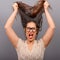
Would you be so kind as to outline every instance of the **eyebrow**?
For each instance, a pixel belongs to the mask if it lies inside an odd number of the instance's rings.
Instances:
[[[27,27],[30,28],[37,28],[35,27]]]

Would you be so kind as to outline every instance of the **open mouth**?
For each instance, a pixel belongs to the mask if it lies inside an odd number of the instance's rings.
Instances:
[[[33,38],[33,34],[29,34],[29,38],[32,39]]]

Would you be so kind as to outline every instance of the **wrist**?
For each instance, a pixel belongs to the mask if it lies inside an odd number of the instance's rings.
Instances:
[[[44,8],[45,12],[49,10],[46,8]]]
[[[16,13],[19,11],[17,9],[13,11]]]

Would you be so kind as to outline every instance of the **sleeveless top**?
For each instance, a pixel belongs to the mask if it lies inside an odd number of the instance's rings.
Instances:
[[[45,49],[43,40],[42,39],[38,40],[36,40],[35,39],[31,52],[28,48],[27,42],[22,40],[23,39],[19,39],[17,45],[16,50],[18,58],[18,60],[43,60],[44,54]]]

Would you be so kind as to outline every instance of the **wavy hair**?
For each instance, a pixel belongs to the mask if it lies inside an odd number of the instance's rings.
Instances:
[[[44,4],[45,0],[41,0],[34,6],[33,7],[26,4],[20,1],[15,2],[18,4],[18,8],[19,16],[20,14],[22,21],[21,19],[23,27],[26,28],[27,23],[32,21],[33,22],[35,23],[38,30],[39,31],[43,30],[42,29],[42,21],[43,23],[42,15],[44,11],[43,6],[43,2]]]

